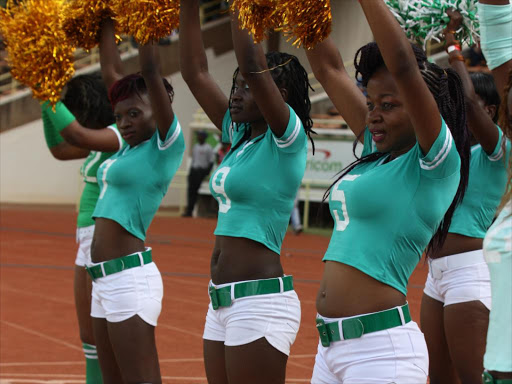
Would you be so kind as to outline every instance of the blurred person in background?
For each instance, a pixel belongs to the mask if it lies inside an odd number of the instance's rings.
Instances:
[[[494,218],[504,192],[507,179],[506,160],[510,151],[510,141],[507,150],[503,150],[503,132],[497,125],[500,98],[493,78],[490,74],[477,72],[469,74],[458,42],[453,33],[461,27],[462,16],[458,11],[448,10],[449,22],[445,30],[445,44],[451,66],[459,75],[463,84],[468,127],[471,135],[470,173],[468,187],[462,203],[455,210],[445,244],[438,253],[429,255],[429,274],[425,286],[421,312],[421,329],[425,333],[430,359],[430,380],[432,384],[449,383],[477,383],[481,381],[491,298],[491,285],[489,273],[482,249],[484,237]]]
[[[511,187],[512,179],[512,157],[509,153],[507,164],[508,170],[508,182],[500,206],[497,211],[497,217],[487,232],[483,242],[484,256],[489,268],[491,283],[492,307],[489,318],[489,323],[484,361],[483,384],[512,384],[512,295],[512,191]],[[512,5],[509,0],[479,0],[478,7],[480,23],[481,47],[489,68],[492,72],[498,90],[502,96],[502,103],[500,107],[500,125],[509,141],[512,137],[512,55]]]
[[[197,143],[193,146],[192,153],[192,162],[188,177],[188,202],[186,210],[182,216],[185,217],[191,217],[198,197],[198,191],[205,177],[208,176],[212,168],[215,157],[215,153],[210,144],[206,143],[206,139],[208,135],[205,131],[199,131],[196,133]]]

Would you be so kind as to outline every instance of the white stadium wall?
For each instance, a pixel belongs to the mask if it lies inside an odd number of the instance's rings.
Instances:
[[[0,198],[2,203],[35,203],[58,204],[74,204],[80,191],[79,172],[81,160],[65,161],[59,161],[53,158],[45,144],[41,119],[0,134]]]

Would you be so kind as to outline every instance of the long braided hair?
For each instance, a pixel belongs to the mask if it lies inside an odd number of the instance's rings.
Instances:
[[[297,57],[286,53],[278,52],[270,52],[266,54],[267,65],[276,84],[280,88],[285,88],[288,92],[288,98],[287,102],[292,108],[300,119],[311,142],[314,151],[314,142],[311,136],[314,131],[312,130],[313,122],[310,116],[311,104],[309,97],[309,89],[312,89],[309,81],[307,72],[301,64]],[[234,72],[232,86],[229,99],[230,107],[236,87],[236,79],[239,73],[239,67]],[[244,137],[231,149],[233,150],[237,148],[252,135],[249,123],[249,129],[245,130]]]
[[[80,124],[85,127],[95,129],[104,128],[114,123],[114,114],[108,97],[107,90],[103,82],[100,74],[95,73],[76,76],[67,83],[65,95],[62,101],[66,107],[70,110]]]
[[[425,54],[422,49],[415,45],[411,44],[421,73],[424,80],[435,99],[440,113],[451,131],[456,147],[461,159],[460,182],[456,194],[439,227],[427,247],[427,255],[432,256],[440,250],[445,241],[455,208],[462,201],[468,182],[470,151],[470,141],[466,123],[465,103],[462,83],[457,73],[450,68],[445,70],[435,64],[428,62]],[[356,72],[356,78],[365,88],[375,72],[385,66],[384,60],[376,43],[372,42],[362,47],[357,51],[354,61]],[[360,164],[376,161],[386,155],[386,153],[374,152],[355,161],[342,170],[336,180],[328,189],[324,195],[324,201],[328,196],[330,191],[336,183],[348,173]],[[359,136],[354,143],[354,154]]]

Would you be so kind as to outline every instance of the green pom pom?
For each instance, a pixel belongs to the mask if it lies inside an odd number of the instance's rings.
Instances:
[[[477,4],[478,0],[386,0],[386,3],[406,34],[408,38],[425,47],[428,40],[435,40],[440,42],[440,38],[444,29],[450,20],[446,13],[449,8],[453,8],[460,12],[463,18],[461,27],[457,32],[456,37],[459,41],[471,44],[479,37],[479,21],[477,11]]]

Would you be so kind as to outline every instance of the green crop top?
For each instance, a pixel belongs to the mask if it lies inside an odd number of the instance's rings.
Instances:
[[[332,187],[328,204],[335,223],[329,246],[323,260],[336,261],[356,268],[375,279],[393,287],[405,295],[408,279],[420,259],[423,252],[438,228],[457,191],[460,179],[460,158],[450,131],[443,120],[440,134],[425,157],[418,144],[406,153],[387,163],[388,154],[376,161],[358,165]],[[363,156],[372,152],[374,148],[370,132],[366,128],[364,140]]]
[[[232,123],[228,109],[223,121],[222,134],[222,142],[231,142],[235,149],[231,149],[210,179],[210,191],[219,203],[218,220],[215,235],[249,238],[263,244],[271,250],[279,254],[284,236],[287,228],[296,195],[305,171],[307,152],[307,137],[301,121],[290,106],[290,118],[285,134],[279,138],[274,135],[269,127],[265,133],[253,139],[240,143],[248,126],[244,124],[239,125]]]
[[[468,186],[462,202],[455,210],[450,227],[449,232],[471,237],[483,239],[494,217],[504,191],[507,180],[507,171],[506,167],[511,150],[511,142],[503,134],[500,128],[496,127],[499,133],[500,137],[495,149],[491,155],[487,155],[480,145],[473,146],[471,152],[469,176]],[[506,147],[504,152],[503,148],[503,143]]]
[[[182,131],[177,118],[175,117],[164,141],[160,139],[158,129],[152,137],[134,147],[127,146],[102,164],[98,170],[97,176],[100,187],[100,195],[93,214],[94,218],[106,218],[117,222],[130,233],[134,236],[144,241],[146,236],[146,232],[167,190],[170,183],[182,161],[185,147]]]

